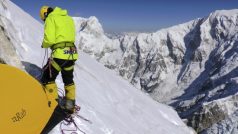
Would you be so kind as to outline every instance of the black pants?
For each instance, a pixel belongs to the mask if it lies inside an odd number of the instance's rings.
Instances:
[[[47,84],[48,83],[55,82],[55,80],[58,74],[59,74],[59,70],[58,72],[52,65],[49,65],[50,62],[48,61],[46,65],[44,66],[43,71],[44,69],[42,76],[41,81],[43,85]],[[69,71],[66,71],[62,69],[61,72],[63,81],[65,86],[69,85],[74,84],[73,77],[73,71],[74,71],[73,69]],[[66,60],[54,58],[53,60],[62,68],[69,67],[73,65],[74,65],[75,61],[76,60]]]

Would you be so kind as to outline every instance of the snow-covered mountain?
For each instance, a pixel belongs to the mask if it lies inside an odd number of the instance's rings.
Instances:
[[[108,38],[104,33],[101,25],[95,17],[82,20],[76,18],[75,22],[82,22],[86,25],[78,25],[78,41],[83,51],[89,54],[107,67],[114,70],[137,88],[149,93],[155,100],[172,105],[179,113],[182,118],[188,119],[188,124],[196,129],[199,133],[230,134],[234,134],[238,132],[237,123],[237,101],[236,97],[238,83],[237,79],[238,73],[237,67],[238,61],[237,56],[238,48],[238,9],[233,10],[225,10],[215,11],[205,18],[201,18],[165,29],[160,30],[154,33],[143,33],[131,35],[125,35],[119,38]]]
[[[109,70],[95,60],[90,57],[85,53],[80,51],[80,58],[77,62],[75,68],[75,81],[77,89],[77,104],[81,105],[82,108],[80,112],[81,115],[91,120],[93,124],[77,119],[75,119],[81,130],[85,131],[88,134],[156,134],[160,133],[167,134],[174,134],[175,132],[179,134],[193,134],[194,132],[186,126],[171,107],[156,102],[142,92],[136,89],[120,77],[113,71]],[[19,62],[21,69],[21,61],[27,71],[32,71],[42,66],[43,59],[45,54],[44,50],[40,48],[43,34],[42,25],[10,1],[0,0],[0,17],[1,25],[0,38],[6,40],[0,44],[0,52],[1,61],[4,61],[8,64],[14,65]],[[102,35],[103,32],[98,25],[93,25],[98,20],[94,17],[91,17],[87,23],[90,27],[85,24],[84,30],[85,34],[88,38],[93,38],[93,36],[97,36],[101,38],[107,40],[106,36]],[[60,88],[63,88],[62,80],[59,76],[56,81]],[[51,133],[60,134],[59,126],[58,125]],[[78,17],[79,25],[86,20]],[[16,61],[11,62],[9,61],[16,59]],[[5,35],[1,35],[3,31]],[[110,43],[114,44],[114,40]],[[105,47],[109,47],[108,43]],[[4,46],[8,44],[7,48]],[[96,50],[101,48],[94,48]]]

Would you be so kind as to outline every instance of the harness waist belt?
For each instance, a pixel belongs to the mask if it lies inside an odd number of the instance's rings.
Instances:
[[[57,48],[71,47],[75,47],[74,43],[68,42],[61,42],[63,43],[58,43],[52,46],[51,49],[53,50]]]

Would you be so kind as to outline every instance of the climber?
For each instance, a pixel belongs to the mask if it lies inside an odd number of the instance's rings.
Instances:
[[[75,85],[73,79],[74,66],[75,62],[78,58],[77,50],[74,44],[75,40],[75,27],[73,19],[67,14],[67,10],[63,10],[58,7],[53,8],[48,6],[43,6],[40,10],[40,17],[43,22],[44,20],[44,37],[42,45],[42,48],[51,48],[51,55],[43,69],[44,70],[42,75],[41,82],[45,88],[46,92],[50,94],[57,100],[59,100],[58,95],[58,90],[57,86],[55,82],[57,75],[61,72],[65,90],[65,101],[62,108],[70,114],[74,113],[75,103]]]

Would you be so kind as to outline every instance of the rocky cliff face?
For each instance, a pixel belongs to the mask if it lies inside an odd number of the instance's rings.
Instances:
[[[198,19],[153,33],[143,33],[136,35],[125,35],[119,38],[108,38],[104,33],[102,27],[96,18],[82,19],[76,18],[75,20],[78,25],[78,39],[77,43],[80,44],[82,50],[88,53],[109,68],[113,69],[139,89],[143,90],[151,95],[155,100],[172,105],[178,112],[182,118],[188,119],[188,123],[202,133],[223,133],[228,132],[233,133],[237,132],[237,125],[233,123],[237,114],[233,109],[228,115],[222,107],[230,105],[226,108],[237,109],[236,99],[232,99],[237,92],[237,79],[238,73],[237,69],[238,61],[237,56],[238,38],[238,10],[224,10],[211,13],[208,17]],[[227,101],[217,101],[223,99]]]
[[[0,19],[0,63],[3,64],[8,64],[22,69],[22,65],[20,59],[17,57],[19,57],[16,52],[16,50],[13,44],[12,43],[8,33],[7,32],[4,25],[3,21],[7,19],[1,16]],[[0,9],[4,10],[0,12],[4,12],[5,6],[4,8],[5,4],[3,1],[0,1],[1,2],[0,7],[1,5]]]

